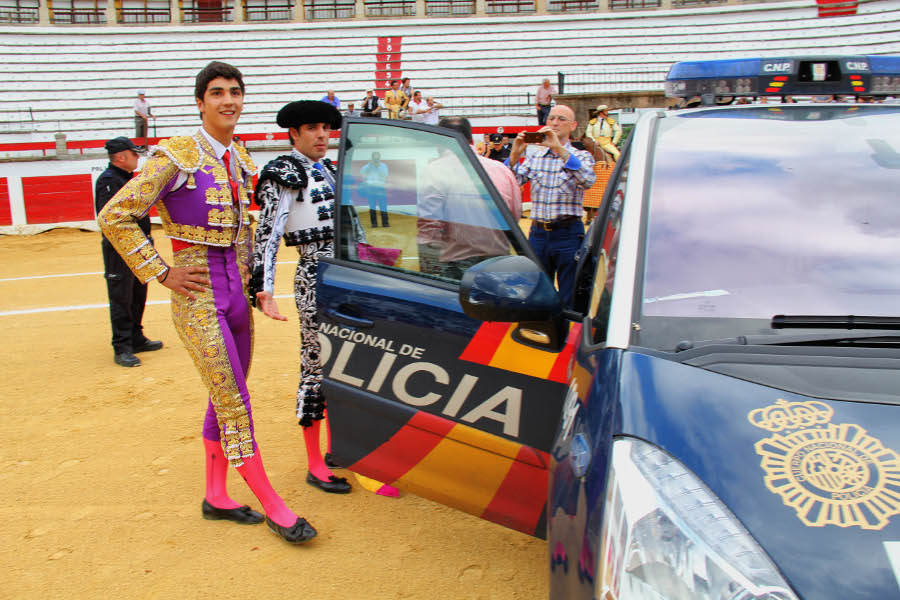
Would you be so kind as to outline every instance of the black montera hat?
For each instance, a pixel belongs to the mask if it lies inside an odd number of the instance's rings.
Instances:
[[[113,154],[127,150],[140,151],[129,138],[122,136],[107,140],[104,146],[108,154]]]
[[[332,105],[323,101],[303,100],[291,102],[282,107],[278,113],[276,123],[282,128],[298,127],[305,124],[320,123],[328,123],[333,130],[340,129],[342,118],[341,113]]]

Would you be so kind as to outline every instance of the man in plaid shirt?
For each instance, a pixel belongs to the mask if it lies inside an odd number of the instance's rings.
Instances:
[[[590,153],[572,148],[569,137],[577,126],[574,113],[568,106],[556,105],[551,111],[545,126],[538,131],[546,133],[544,141],[539,143],[537,150],[529,155],[519,165],[519,160],[525,149],[524,132],[519,133],[514,142],[507,163],[514,172],[520,185],[531,182],[532,220],[529,241],[551,278],[556,277],[564,306],[569,306],[572,298],[576,265],[575,256],[584,238],[585,230],[581,217],[584,192],[592,186],[596,179],[593,167],[595,161]]]

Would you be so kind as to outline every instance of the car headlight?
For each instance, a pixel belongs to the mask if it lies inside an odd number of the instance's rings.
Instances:
[[[661,600],[797,600],[795,596],[767,555],[744,527],[715,495],[688,469],[661,449],[636,439],[625,438],[614,441],[596,578],[596,598],[600,600],[654,599]]]

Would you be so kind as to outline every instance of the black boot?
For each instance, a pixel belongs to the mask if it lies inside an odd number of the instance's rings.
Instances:
[[[389,227],[388,214],[390,214],[386,211],[381,211],[382,223],[382,227]]]
[[[371,227],[376,228],[378,227],[377,213],[373,210],[370,210],[370,215]]]

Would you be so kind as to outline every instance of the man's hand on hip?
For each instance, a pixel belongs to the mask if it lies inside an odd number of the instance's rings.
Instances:
[[[169,267],[164,280],[159,282],[164,286],[195,301],[196,297],[191,291],[195,291],[202,292],[211,285],[210,279],[206,276],[209,272],[208,267]]]

